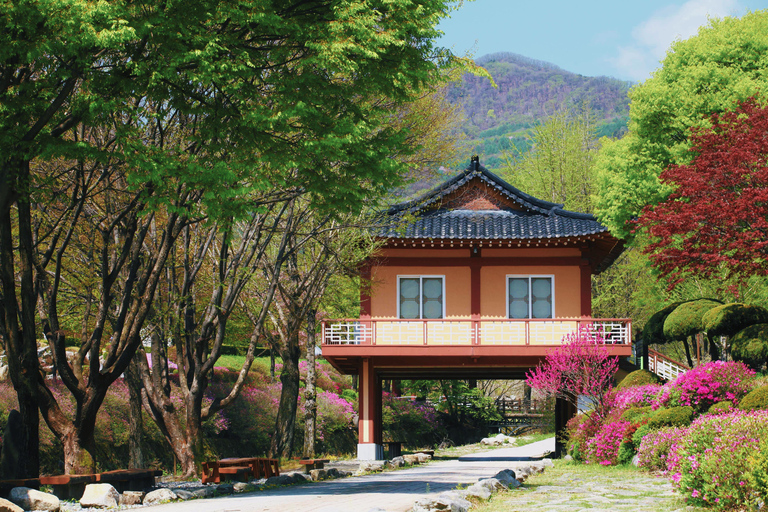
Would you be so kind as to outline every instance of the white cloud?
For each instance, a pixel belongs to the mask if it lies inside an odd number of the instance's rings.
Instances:
[[[671,43],[678,39],[685,39],[696,34],[700,26],[707,24],[709,18],[719,18],[734,14],[738,9],[738,0],[690,0],[680,6],[669,6],[657,11],[649,18],[634,27],[632,31],[632,44],[617,47],[617,55],[609,60],[621,74],[639,81],[647,79],[652,71],[659,67],[659,61],[663,59]]]

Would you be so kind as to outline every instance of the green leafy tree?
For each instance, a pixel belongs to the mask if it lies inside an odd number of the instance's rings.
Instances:
[[[97,302],[107,312],[89,335],[89,377],[70,379],[67,387],[81,403],[74,430],[64,423],[72,442],[64,446],[69,454],[92,444],[93,421],[109,385],[125,370],[140,341],[143,324],[150,312],[165,262],[184,224],[206,218],[244,217],[262,192],[297,187],[319,210],[354,211],[398,182],[404,164],[388,156],[403,149],[409,131],[389,123],[396,109],[442,78],[439,68],[452,62],[452,55],[433,46],[437,22],[450,9],[444,0],[423,0],[417,7],[404,0],[383,3],[291,1],[259,6],[246,2],[189,2],[174,4],[103,3],[80,0],[0,3],[0,144],[0,280],[2,287],[0,326],[27,436],[24,445],[27,477],[36,475],[40,468],[37,453],[38,407],[48,423],[56,405],[39,374],[36,306],[44,289],[37,286],[50,269],[38,261],[42,255],[62,254],[45,264],[62,265],[73,246],[69,237],[44,237],[45,245],[36,244],[31,207],[53,196],[47,166],[58,159],[121,174],[122,186],[134,199],[121,198],[124,218],[109,210],[113,247],[95,247],[109,265],[98,266],[111,287],[97,290]],[[56,280],[44,300],[49,329],[44,330],[61,369],[69,365],[63,352],[67,334],[56,325]],[[151,214],[165,226],[159,260],[150,261],[141,258],[141,246],[151,226]],[[101,139],[77,136],[78,131],[95,129]],[[75,207],[66,210],[75,224],[80,217]],[[107,353],[107,366],[98,366],[100,353]]]
[[[621,140],[605,140],[596,162],[598,198],[596,212],[601,221],[617,236],[630,237],[631,229],[627,222],[640,214],[644,206],[662,201],[672,190],[669,186],[659,181],[660,173],[671,164],[683,165],[689,163],[693,156],[690,152],[690,128],[695,127],[709,128],[709,115],[735,109],[737,103],[757,94],[768,94],[765,76],[768,65],[764,57],[768,49],[768,9],[749,13],[740,18],[713,19],[693,37],[673,43],[662,64],[652,77],[630,91],[630,120],[628,132]]]
[[[596,120],[589,106],[584,105],[580,107],[563,108],[532,129],[530,137],[530,150],[518,159],[513,154],[507,154],[508,168],[507,173],[510,183],[527,193],[542,199],[564,204],[567,209],[583,212],[591,212],[594,177],[594,159],[598,150]]]

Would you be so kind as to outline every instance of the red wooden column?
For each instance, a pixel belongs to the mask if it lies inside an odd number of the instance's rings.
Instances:
[[[381,380],[377,377],[372,359],[366,358],[362,360],[359,372],[360,381],[358,390],[359,394],[358,428],[359,432],[358,453],[358,460],[383,460],[382,430],[382,420],[381,416],[382,400]]]

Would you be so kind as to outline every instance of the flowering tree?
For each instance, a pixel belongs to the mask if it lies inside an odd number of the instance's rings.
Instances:
[[[675,188],[669,198],[654,208],[647,207],[637,222],[651,235],[651,242],[646,249],[654,265],[672,288],[689,275],[717,278],[747,278],[751,275],[768,275],[768,236],[768,106],[760,105],[754,98],[741,103],[736,110],[713,115],[711,119],[712,128],[694,130],[691,139],[693,144],[691,150],[696,156],[689,165],[671,165],[661,175],[661,180]]]
[[[578,331],[570,333],[563,338],[563,344],[549,353],[543,363],[527,373],[527,385],[550,396],[567,400],[577,407],[578,397],[585,397],[593,402],[595,412],[602,416],[610,405],[608,397],[612,386],[612,379],[618,368],[618,359],[610,355],[602,334],[594,331],[588,326],[581,325]]]

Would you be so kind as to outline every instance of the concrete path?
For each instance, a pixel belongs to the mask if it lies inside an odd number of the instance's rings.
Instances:
[[[471,484],[484,477],[491,477],[501,470],[523,466],[530,457],[540,457],[546,453],[554,450],[554,437],[546,440],[517,448],[505,448],[462,457],[458,460],[438,461],[408,469],[384,472],[360,477],[345,478],[329,481],[282,487],[277,489],[210,499],[201,499],[150,507],[150,512],[365,512],[375,508],[390,512],[407,512],[418,498],[451,490],[462,484]]]

